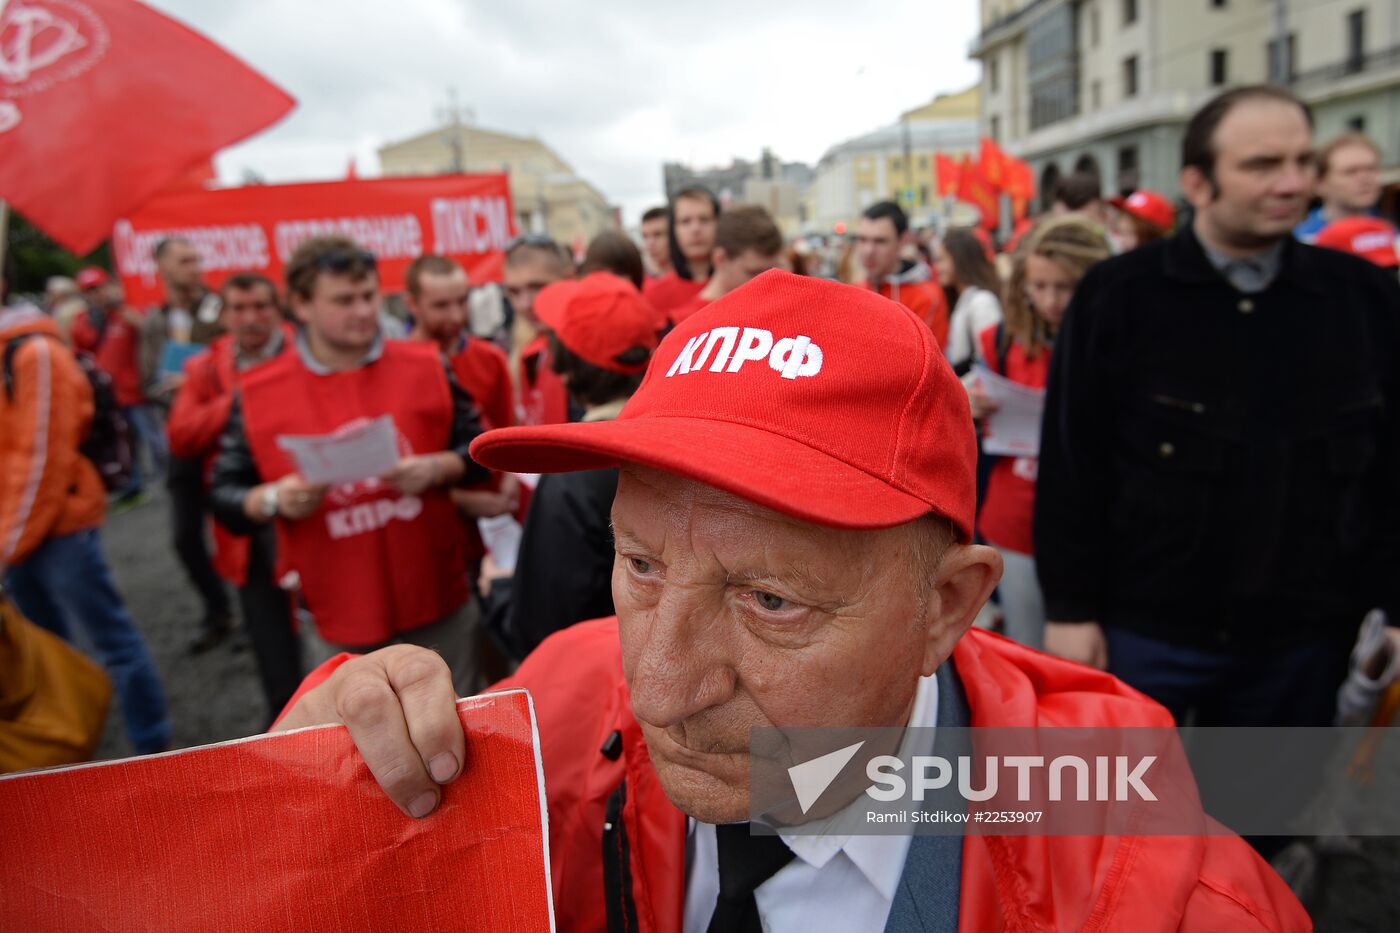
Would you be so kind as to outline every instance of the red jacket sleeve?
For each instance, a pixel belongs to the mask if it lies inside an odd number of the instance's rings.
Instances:
[[[231,388],[225,389],[218,379],[217,366],[212,353],[205,351],[185,363],[186,380],[176,394],[167,423],[167,430],[171,453],[180,458],[195,459],[203,457],[217,442],[229,418],[233,399]]]

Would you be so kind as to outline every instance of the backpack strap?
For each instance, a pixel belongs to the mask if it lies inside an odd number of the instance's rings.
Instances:
[[[6,341],[3,353],[3,385],[7,399],[13,400],[14,376],[14,359],[19,349],[26,340],[33,336],[32,334],[21,334]]]

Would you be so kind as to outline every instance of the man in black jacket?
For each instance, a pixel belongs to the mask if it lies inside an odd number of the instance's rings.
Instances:
[[[1040,458],[1035,527],[1037,561],[1049,617],[1046,650],[1108,670],[1199,725],[1328,725],[1360,620],[1374,606],[1396,614],[1400,561],[1400,465],[1397,461],[1397,326],[1400,322],[1400,289],[1393,278],[1355,257],[1298,244],[1288,235],[1305,208],[1314,177],[1310,114],[1287,90],[1247,86],[1218,96],[1193,116],[1183,138],[1182,190],[1195,209],[1194,222],[1169,239],[1105,262],[1085,276],[1069,309],[1052,362]]]

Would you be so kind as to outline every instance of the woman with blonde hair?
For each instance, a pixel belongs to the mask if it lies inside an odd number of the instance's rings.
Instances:
[[[1111,248],[1098,228],[1074,215],[1049,219],[1033,230],[1018,249],[1003,300],[1004,322],[979,333],[980,353],[988,368],[1006,378],[1031,388],[1045,388],[1054,338],[1079,281],[1092,265],[1111,256]],[[1036,575],[1031,530],[1038,459],[1025,456],[999,458],[992,468],[978,520],[978,533],[1002,555],[1005,569],[999,588],[1005,635],[1037,649],[1043,646],[1045,611]],[[969,389],[973,415],[980,420],[996,410],[997,403],[981,391],[975,379]]]

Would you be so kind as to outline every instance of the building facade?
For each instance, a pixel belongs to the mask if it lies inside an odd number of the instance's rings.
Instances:
[[[958,158],[965,154],[977,155],[978,143],[979,91],[974,88],[940,97],[923,106],[902,114],[897,122],[831,147],[817,164],[815,179],[806,198],[807,232],[830,232],[840,226],[852,229],[862,210],[880,200],[895,200],[903,206],[917,226],[929,224],[948,207],[936,193],[935,154],[942,154]]]
[[[1097,172],[1106,194],[1145,187],[1171,194],[1176,193],[1181,138],[1187,118],[1208,98],[1230,86],[1268,81],[1286,84],[1313,107],[1319,143],[1350,129],[1365,131],[1382,148],[1389,182],[1400,181],[1400,5],[1391,0],[980,0],[982,29],[970,53],[983,64],[981,123],[983,132],[1034,166],[1042,203],[1048,203],[1056,183],[1066,174],[1081,169]]]
[[[508,173],[517,226],[522,233],[546,233],[560,243],[578,251],[598,232],[615,227],[616,209],[609,205],[603,195],[538,138],[513,135],[466,125],[450,125],[398,142],[388,144],[378,150],[382,175],[391,176],[440,174],[455,171]]]
[[[752,204],[764,207],[789,237],[800,232],[805,216],[804,196],[814,177],[814,170],[806,163],[781,161],[771,150],[765,149],[757,162],[735,158],[728,166],[698,169],[676,162],[668,162],[663,165],[663,184],[668,199],[688,187],[701,187],[713,193],[725,207],[734,204]]]

